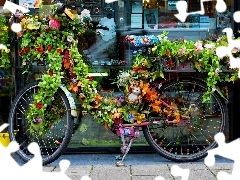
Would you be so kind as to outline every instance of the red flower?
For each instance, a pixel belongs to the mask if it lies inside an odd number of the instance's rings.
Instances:
[[[93,77],[89,76],[86,78],[90,81],[94,80],[93,79]]]
[[[20,56],[24,54],[24,50],[18,50],[18,52]]]
[[[134,66],[133,69],[134,71],[138,71],[139,67],[138,69],[138,66]]]
[[[36,105],[36,108],[41,109],[43,106],[44,105],[40,102],[39,101]]]
[[[43,51],[44,53],[44,48],[41,46],[37,48],[37,51],[42,53]]]
[[[58,48],[57,51],[60,55],[63,51],[61,50],[63,49]]]
[[[30,50],[29,47],[25,47],[24,50],[27,54]]]
[[[50,32],[50,28],[47,28],[46,31],[48,34]]]
[[[53,47],[50,45],[49,44],[47,48],[49,52],[50,51],[51,51]]]

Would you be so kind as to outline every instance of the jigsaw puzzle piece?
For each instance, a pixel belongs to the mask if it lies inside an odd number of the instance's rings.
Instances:
[[[185,169],[181,168],[177,165],[173,165],[171,168],[171,174],[174,176],[181,176],[182,177],[181,180],[188,180],[190,172],[190,170],[189,169]]]
[[[164,180],[166,179],[160,176],[158,176],[153,180]]]
[[[24,164],[22,168],[25,172],[30,172],[41,173],[43,171],[42,162],[42,158],[40,149],[39,145],[35,142],[31,142],[28,146],[28,149],[30,153],[34,155],[34,157],[27,162],[29,163]]]
[[[176,8],[178,12],[178,14],[173,15],[181,21],[181,22],[185,22],[188,15],[197,14],[204,15],[205,13],[204,4],[202,3],[212,1],[210,0],[201,0],[200,3],[201,10],[199,11],[198,11],[187,13],[188,5],[186,1],[178,1],[176,4]],[[223,1],[225,0],[217,0],[216,6],[215,7],[218,12],[222,12],[221,13],[226,11],[227,7],[225,2]]]
[[[230,179],[235,178],[233,179],[238,178],[239,180],[240,174],[240,170],[239,172],[240,166],[240,159],[239,155],[240,143],[240,138],[228,143],[225,142],[225,137],[223,133],[219,133],[214,136],[216,142],[218,143],[218,147],[210,150],[208,150],[208,154],[204,160],[205,164],[208,166],[214,166],[215,162],[215,156],[217,155],[234,161],[232,173],[233,174],[229,175],[225,173],[220,173],[219,178],[220,176],[221,175],[231,177]]]
[[[240,11],[235,11],[233,14],[233,18],[236,23],[239,23],[240,21]]]
[[[181,22],[185,22],[187,17],[189,14],[188,12],[187,14],[187,2],[185,1],[178,1],[176,4],[176,8],[178,12],[178,14],[174,14],[174,16],[180,20]]]
[[[218,12],[222,13],[226,11],[227,7],[226,2],[225,4],[224,0],[217,0],[216,6],[215,7]]]

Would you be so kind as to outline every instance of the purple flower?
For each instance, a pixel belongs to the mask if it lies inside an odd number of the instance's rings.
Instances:
[[[35,122],[39,123],[42,122],[42,118],[41,117],[37,117],[35,120]]]
[[[119,97],[119,101],[122,102],[124,101],[124,96],[122,95],[120,96]]]

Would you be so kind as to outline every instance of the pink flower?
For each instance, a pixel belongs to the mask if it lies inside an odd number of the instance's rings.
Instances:
[[[51,19],[49,22],[49,27],[51,27],[53,29],[59,29],[60,27],[60,22],[59,21],[55,19]]]
[[[195,53],[199,53],[203,48],[202,46],[202,42],[198,41],[200,42],[197,42],[194,44],[196,48],[195,51]]]
[[[186,49],[185,47],[180,49],[179,48],[178,55],[183,55]]]
[[[234,47],[232,50],[232,53],[235,53],[239,51],[240,49],[238,47]]]
[[[207,49],[214,51],[214,44],[206,44],[203,46]]]

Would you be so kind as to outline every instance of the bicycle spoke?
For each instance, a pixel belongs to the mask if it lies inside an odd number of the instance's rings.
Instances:
[[[173,124],[166,122],[166,116],[159,117],[150,113],[149,115],[150,124],[148,128],[155,136],[153,137],[154,141],[152,141],[150,136],[147,135],[147,131],[145,130],[146,138],[150,144],[153,142],[159,146],[153,146],[160,154],[167,158],[172,159],[178,159],[178,161],[185,161],[189,159],[199,158],[197,154],[201,151],[202,152],[199,156],[203,156],[207,153],[207,149],[211,148],[214,141],[214,135],[219,132],[222,127],[222,123],[223,119],[221,106],[220,101],[214,95],[209,103],[202,103],[202,99],[206,88],[196,82],[188,81],[180,81],[163,86],[161,91],[162,97],[168,99],[164,102],[173,102],[176,104],[180,114],[181,115],[180,122]],[[151,122],[156,119],[155,123]],[[185,158],[181,159],[182,155]],[[221,116],[217,115],[221,113]]]

